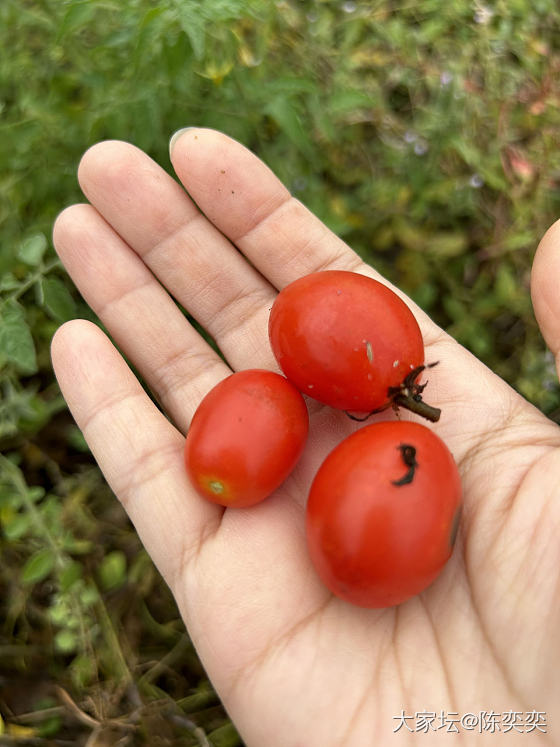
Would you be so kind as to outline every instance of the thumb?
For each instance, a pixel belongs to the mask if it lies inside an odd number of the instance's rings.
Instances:
[[[560,219],[552,225],[541,240],[535,255],[531,276],[531,295],[536,318],[546,343],[555,357],[558,372],[560,368]]]

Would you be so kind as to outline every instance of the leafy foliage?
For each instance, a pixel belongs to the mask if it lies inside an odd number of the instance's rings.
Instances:
[[[21,686],[8,695],[0,679],[0,730],[27,730],[29,737],[70,739],[80,745],[95,728],[108,744],[112,718],[122,717],[116,734],[125,744],[150,744],[157,733],[161,744],[240,744],[197,662],[171,599],[101,477],[68,414],[51,371],[48,344],[58,324],[75,316],[94,318],[62,270],[48,239],[54,218],[65,205],[82,199],[74,175],[83,150],[102,138],[121,138],[135,143],[168,169],[167,139],[177,128],[191,124],[220,128],[256,151],[305,203],[464,344],[545,412],[558,417],[560,400],[554,368],[533,320],[529,294],[530,261],[538,240],[560,212],[560,155],[556,144],[560,123],[560,13],[555,0],[456,0],[446,3],[369,2],[229,0],[66,0],[2,0],[0,14],[0,173],[0,444],[1,597],[3,609],[0,648],[1,670]]]

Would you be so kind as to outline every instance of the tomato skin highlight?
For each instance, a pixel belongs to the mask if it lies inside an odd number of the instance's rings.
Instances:
[[[424,346],[418,323],[407,305],[390,289],[372,278],[353,272],[332,270],[317,272],[300,278],[285,287],[275,299],[269,319],[269,337],[274,354],[284,374],[301,391],[313,398],[338,409],[367,412],[387,404],[389,388],[399,386],[410,372],[424,363]]]
[[[251,369],[231,374],[214,387],[204,398],[195,412],[186,438],[184,455],[187,472],[194,487],[203,498],[224,506],[246,507],[256,504],[276,490],[292,471],[300,457],[306,442],[309,424],[307,408],[300,392],[284,377],[272,371]]]
[[[460,477],[452,455],[442,440],[428,428],[418,423],[405,421],[388,421],[375,423],[360,429],[340,443],[327,457],[319,469],[312,484],[306,511],[306,531],[309,553],[320,579],[336,596],[361,607],[378,608],[394,606],[421,592],[434,581],[451,555],[461,509],[462,495]],[[410,467],[410,452],[403,451],[405,447],[413,447],[416,466]]]

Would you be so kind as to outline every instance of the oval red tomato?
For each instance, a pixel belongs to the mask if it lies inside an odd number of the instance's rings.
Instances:
[[[302,453],[308,433],[308,415],[306,405],[299,391],[284,377],[271,371],[252,369],[234,373],[223,380],[208,393],[197,408],[186,438],[185,451],[185,463],[190,479],[200,495],[212,502],[226,506],[245,507],[257,503],[272,493],[289,475]]]
[[[274,354],[284,374],[301,391],[325,404],[344,410],[368,412],[385,405],[391,398],[391,390],[402,386],[412,372],[421,370],[424,360],[424,346],[418,323],[407,305],[389,288],[373,279],[357,273],[344,271],[321,271],[299,278],[281,291],[274,302],[269,319],[269,337]]]
[[[459,520],[461,504],[461,485],[457,467],[449,450],[440,438],[425,426],[413,422],[391,421],[372,424],[357,431],[338,445],[325,460],[313,481],[306,510],[306,531],[310,557],[322,581],[337,596],[359,606],[375,608],[396,605],[419,593],[434,581],[451,555]]]

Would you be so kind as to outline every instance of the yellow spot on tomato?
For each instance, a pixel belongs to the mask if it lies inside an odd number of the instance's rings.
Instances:
[[[210,497],[214,497],[221,503],[226,503],[232,499],[231,489],[227,482],[214,475],[204,475],[199,478],[199,483],[203,491]]]

